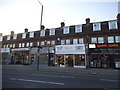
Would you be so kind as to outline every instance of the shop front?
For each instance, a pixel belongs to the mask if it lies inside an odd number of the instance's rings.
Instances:
[[[85,45],[83,44],[79,44],[77,45],[58,45],[55,47],[56,53],[55,51],[56,57],[56,61],[55,61],[57,66],[64,67],[71,67],[82,68],[86,68],[86,61],[85,56],[86,58],[85,51]]]
[[[14,48],[16,49],[12,49],[11,52],[11,57],[10,61],[11,59],[11,64],[30,64],[31,62],[29,56],[30,58],[30,49],[28,48]]]
[[[89,53],[90,67],[99,68],[120,68],[120,44],[96,44],[96,47],[94,48],[89,48]]]

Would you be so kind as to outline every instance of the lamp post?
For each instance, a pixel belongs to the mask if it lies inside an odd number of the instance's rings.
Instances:
[[[41,15],[40,26],[40,31],[41,29],[42,23],[43,11],[43,7],[42,3],[38,0],[39,4],[42,6],[41,11]]]

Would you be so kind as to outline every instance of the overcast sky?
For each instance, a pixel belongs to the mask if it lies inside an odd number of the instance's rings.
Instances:
[[[43,25],[45,25],[45,28],[55,28],[60,27],[60,23],[64,21],[66,25],[67,26],[80,24],[84,24],[86,18],[90,18],[91,20],[91,22],[98,22],[103,21],[116,19],[116,16],[118,12],[118,1],[120,1],[120,0],[80,0],[40,0],[44,7],[43,16]],[[11,31],[14,31],[16,33],[23,33],[25,28],[28,28],[30,32],[31,31],[35,31],[39,30],[40,26],[40,25],[41,5],[38,2],[38,0],[0,0],[0,33],[3,33],[3,35],[7,35],[10,34]]]

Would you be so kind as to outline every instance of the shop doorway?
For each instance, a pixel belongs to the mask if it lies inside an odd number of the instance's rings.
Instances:
[[[73,55],[65,55],[65,61],[66,67],[73,67]]]

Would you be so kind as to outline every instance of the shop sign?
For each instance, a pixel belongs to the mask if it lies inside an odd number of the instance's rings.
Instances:
[[[118,47],[120,45],[116,44],[103,44],[101,45],[97,45],[98,48],[103,47]]]
[[[79,44],[77,45],[59,45],[55,46],[55,48],[56,52],[54,53],[59,54],[85,54],[85,44]]]
[[[16,49],[12,49],[12,51],[29,51],[29,48],[14,48]]]
[[[1,51],[1,53],[9,53],[10,52],[10,48],[2,48]]]
[[[38,52],[38,48],[31,48],[31,54],[37,54]]]

